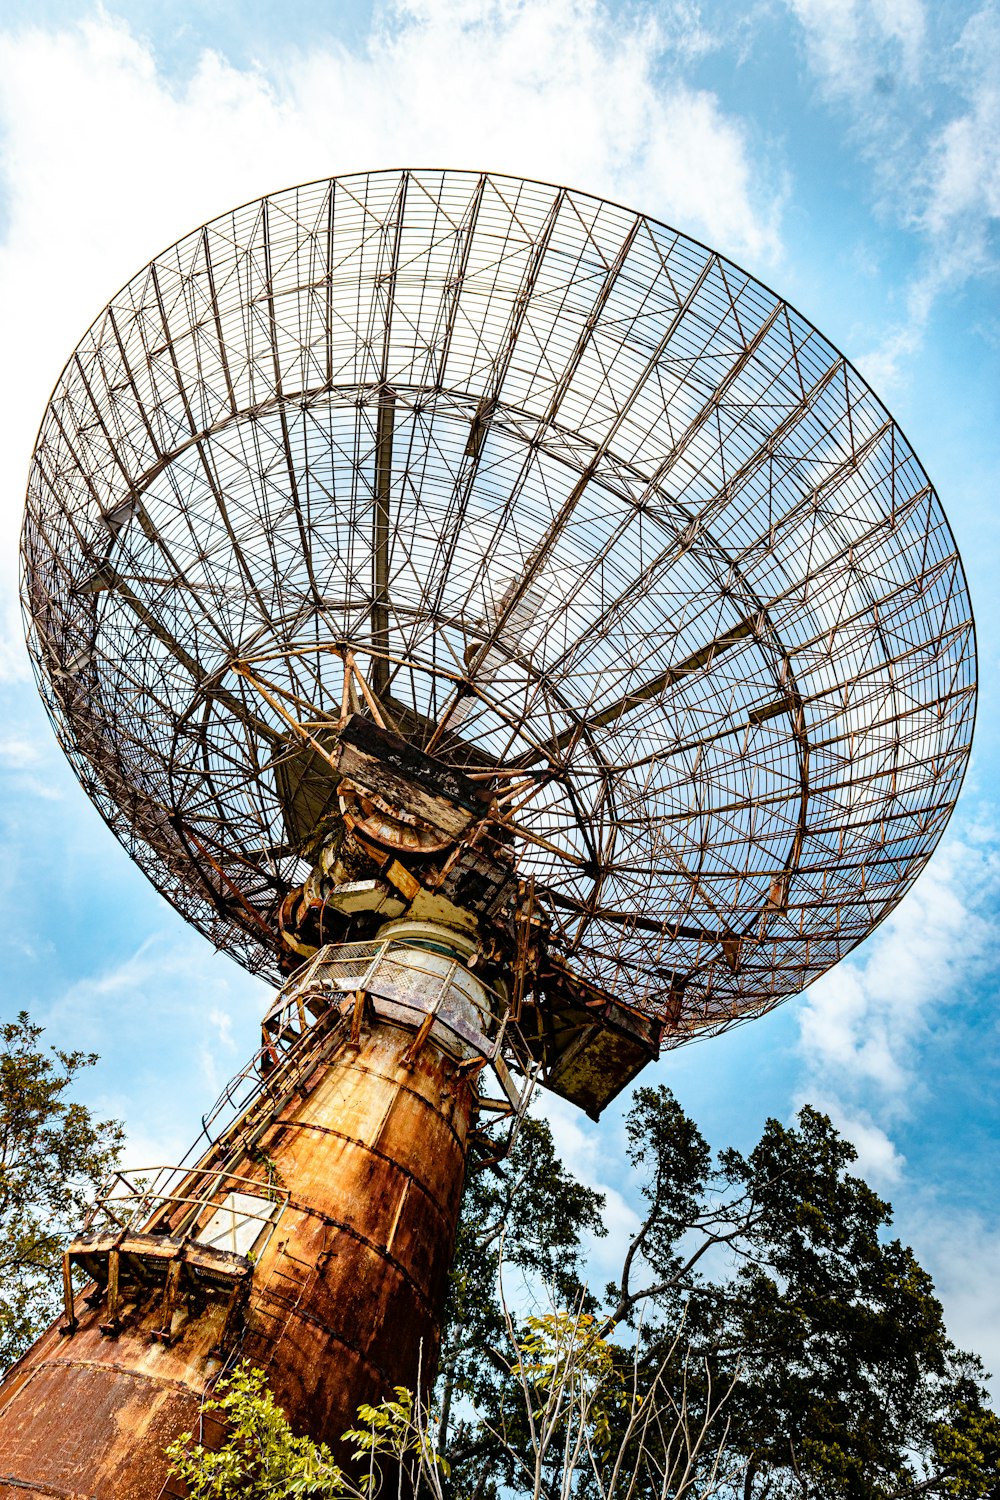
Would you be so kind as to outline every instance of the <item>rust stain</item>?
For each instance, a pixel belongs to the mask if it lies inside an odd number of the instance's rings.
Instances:
[[[432,1044],[425,1047],[409,1068],[402,1065],[412,1034],[379,1024],[329,1064],[318,1085],[274,1124],[263,1146],[279,1176],[292,1190],[292,1200],[254,1278],[245,1348],[250,1357],[267,1369],[280,1401],[315,1435],[335,1443],[354,1420],[358,1403],[396,1384],[416,1385],[420,1365],[425,1381],[436,1360],[438,1331],[464,1178],[465,1149],[474,1098],[471,1088]]]
[[[413,1031],[380,1023],[364,1027],[355,1045],[346,1042],[271,1124],[261,1141],[255,1174],[281,1183],[292,1196],[254,1271],[242,1334],[231,1355],[263,1366],[296,1431],[337,1444],[362,1401],[380,1398],[393,1384],[428,1384],[436,1361],[438,1333],[464,1178],[466,1145],[475,1098],[472,1086],[432,1042],[407,1059]],[[50,1328],[0,1385],[0,1500],[34,1493],[90,1500],[160,1500],[167,1476],[163,1448],[181,1431],[198,1429],[201,1398],[222,1367],[217,1351],[227,1310],[216,1298],[191,1315],[171,1345],[153,1337],[161,1320],[162,1286],[132,1287],[123,1293],[119,1334],[105,1337],[107,1308],[77,1299],[72,1337]]]

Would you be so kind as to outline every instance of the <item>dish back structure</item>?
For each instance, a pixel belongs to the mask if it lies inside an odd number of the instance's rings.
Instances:
[[[273,911],[305,872],[289,794],[302,774],[301,741],[237,666],[245,663],[299,717],[319,726],[340,716],[346,645],[411,741],[425,746],[444,724],[443,759],[520,769],[543,784],[512,820],[519,871],[533,876],[557,946],[608,990],[656,1013],[682,973],[681,1033],[755,1013],[798,990],[857,943],[914,880],[947,819],[966,758],[974,699],[972,619],[957,551],[932,486],[898,427],[849,362],[783,301],[720,256],[657,222],[586,195],[516,179],[456,172],[385,172],[299,187],[245,206],[186,237],[133,278],[86,334],[56,388],[34,454],[23,546],[28,638],[45,701],[81,780],[135,860],[189,920],[253,971],[276,978]]]

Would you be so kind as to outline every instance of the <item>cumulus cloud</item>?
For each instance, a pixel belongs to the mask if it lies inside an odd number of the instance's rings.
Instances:
[[[84,23],[60,30],[36,27],[0,33],[0,128],[6,233],[0,251],[0,311],[8,354],[0,371],[0,395],[8,438],[0,466],[4,504],[0,517],[0,671],[24,671],[14,607],[14,540],[33,437],[54,379],[79,336],[115,290],[154,254],[195,225],[249,197],[331,173],[402,164],[476,166],[552,179],[628,200],[756,263],[778,254],[782,186],[754,170],[746,125],[710,92],[684,83],[680,65],[710,44],[693,5],[682,0],[612,20],[598,0],[551,0],[544,6],[497,0],[401,0],[377,10],[370,33],[353,49],[332,43],[304,54],[287,51],[243,68],[208,50],[184,76],[165,73],[150,47],[124,22],[100,10]]]
[[[806,1069],[799,1097],[821,1105],[858,1149],[861,1168],[884,1184],[900,1180],[905,1162],[886,1129],[908,1117],[920,1095],[920,1075],[930,1047],[949,1025],[949,1009],[996,962],[991,918],[1000,885],[1000,856],[994,843],[953,838],[945,843],[908,897],[854,959],[841,963],[811,988],[799,1012],[800,1051]]]
[[[996,893],[999,872],[994,854],[954,839],[945,845],[906,900],[864,949],[861,956],[838,966],[811,988],[801,1011],[802,1048],[813,1069],[851,1081],[854,1088],[874,1085],[883,1097],[902,1097],[912,1085],[912,1055],[936,1017],[943,998],[959,992],[962,983],[990,952],[991,925],[980,909],[987,897]]]
[[[883,1191],[892,1188],[902,1181],[907,1161],[885,1129],[875,1123],[865,1110],[846,1108],[843,1101],[835,1095],[814,1094],[799,1096],[798,1104],[808,1103],[828,1114],[839,1133],[852,1143],[857,1153],[857,1159],[852,1170]]]
[[[932,312],[940,296],[983,274],[995,276],[1000,265],[996,248],[1000,229],[1000,84],[994,63],[1000,49],[1000,10],[993,4],[970,20],[956,45],[956,71],[959,99],[951,114],[930,133],[923,156],[910,166],[911,202],[908,218],[925,242],[928,250],[905,293],[906,318],[892,329],[872,359],[873,369],[894,381],[905,360],[919,347]]]
[[[995,62],[1000,46],[1000,6],[992,0],[970,17],[957,8],[943,7],[930,12],[917,0],[785,0],[801,28],[808,64],[827,101],[848,111],[848,129],[871,176],[874,210],[916,235],[917,264],[902,295],[903,315],[859,362],[867,377],[880,389],[898,383],[907,361],[921,348],[931,314],[941,297],[998,268],[996,240],[1000,216],[1000,87]]]

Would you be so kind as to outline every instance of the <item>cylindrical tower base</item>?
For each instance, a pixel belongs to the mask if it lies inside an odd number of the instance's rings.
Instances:
[[[335,1442],[355,1421],[358,1404],[399,1384],[415,1388],[421,1367],[425,1382],[436,1366],[438,1325],[443,1306],[464,1178],[465,1151],[475,1093],[453,1063],[428,1042],[412,1060],[413,1033],[380,1023],[326,1067],[307,1098],[287,1110],[261,1143],[269,1167],[293,1194],[254,1279],[255,1285],[244,1348],[247,1358],[266,1369],[279,1402],[313,1435]]]
[[[459,1062],[440,1051],[431,1035],[371,1017],[361,1028],[341,1024],[342,1044],[270,1123],[241,1171],[289,1199],[253,1273],[248,1297],[236,1315],[223,1285],[164,1314],[164,1280],[143,1291],[143,1264],[121,1239],[121,1274],[131,1276],[109,1322],[110,1288],[99,1288],[89,1307],[77,1296],[73,1333],[50,1329],[0,1385],[0,1498],[37,1494],[107,1500],[156,1500],[167,1491],[164,1446],[182,1430],[198,1430],[201,1396],[226,1359],[244,1358],[264,1368],[295,1429],[335,1443],[354,1420],[359,1402],[381,1398],[395,1384],[415,1386],[420,1365],[425,1383],[435,1363],[438,1331],[463,1184],[466,1142],[476,1096]],[[189,1281],[198,1279],[197,1245],[180,1254]]]

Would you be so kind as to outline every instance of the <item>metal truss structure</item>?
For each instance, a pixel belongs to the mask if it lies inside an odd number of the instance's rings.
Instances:
[[[726,259],[659,223],[582,193],[503,176],[396,170],[319,182],[256,201],[191,233],[133,278],[89,329],[59,380],[35,446],[23,543],[23,594],[30,646],[49,713],[83,785],[152,882],[214,942],[255,972],[278,977],[278,909],[311,870],[311,842],[329,804],[324,757],[348,714],[364,712],[491,793],[493,829],[546,922],[550,952],[572,972],[666,1025],[665,1044],[757,1014],[805,986],[857,944],[906,892],[942,833],[966,765],[974,714],[974,632],[962,568],[935,490],[892,418],[847,360],[781,299]]]

